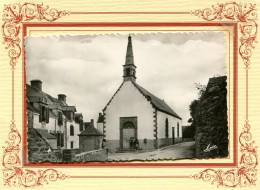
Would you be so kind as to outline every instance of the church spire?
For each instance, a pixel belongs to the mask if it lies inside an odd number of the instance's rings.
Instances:
[[[128,42],[126,56],[125,65],[123,65],[124,69],[124,76],[123,74],[124,81],[128,81],[130,80],[134,82],[135,82],[136,78],[135,74],[136,72],[136,66],[134,65],[134,61],[132,45],[132,40],[130,35],[129,33]]]
[[[126,55],[125,65],[132,64],[134,64],[133,52],[132,47],[132,42],[130,34],[129,33],[128,39],[128,43]]]

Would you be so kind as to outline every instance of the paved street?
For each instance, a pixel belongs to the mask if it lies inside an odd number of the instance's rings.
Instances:
[[[125,160],[123,161],[130,160],[150,160],[169,159],[175,159],[190,158],[194,158],[195,154],[194,149],[195,142],[194,141],[192,142],[186,142],[170,146],[163,149],[159,149],[151,152],[139,152],[119,153],[113,153],[108,155],[108,161],[120,161]]]

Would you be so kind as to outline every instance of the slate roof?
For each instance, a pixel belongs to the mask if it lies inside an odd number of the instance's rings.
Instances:
[[[45,95],[46,94],[33,87],[27,84],[26,85],[26,96],[30,102],[38,102],[40,101],[46,103],[51,103],[51,100]]]
[[[27,101],[26,102],[27,110],[28,110],[34,113],[38,113],[39,115],[39,110],[34,107]]]
[[[33,103],[42,102],[46,104],[52,105],[54,103],[59,101],[58,99],[54,98],[48,94],[45,93],[27,84],[26,85],[26,96],[28,101]],[[32,112],[39,113],[39,110],[38,110],[32,106],[33,105],[28,104],[28,107]],[[50,109],[49,111],[49,115],[52,117],[57,117],[54,112]],[[67,107],[67,104],[61,103],[63,104],[56,103],[57,106],[61,106],[66,105]],[[49,108],[53,108],[55,107],[51,107]]]
[[[99,130],[91,126],[88,127],[77,136],[104,136]]]
[[[151,102],[153,106],[159,110],[160,111],[164,112],[180,119],[182,119],[181,117],[177,115],[177,113],[173,111],[169,105],[167,105],[167,103],[163,100],[160,99],[142,87],[136,83],[133,83],[134,85],[135,86],[140,90],[142,94],[146,96],[147,100]]]
[[[47,130],[43,129],[41,129],[35,128],[35,129],[43,138],[48,139],[56,139],[58,138],[48,133]]]
[[[90,127],[94,127],[91,122],[84,122],[84,124],[85,128]]]

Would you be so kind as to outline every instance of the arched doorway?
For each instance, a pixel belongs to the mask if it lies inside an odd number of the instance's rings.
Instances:
[[[137,138],[137,117],[130,117],[128,118],[120,118],[120,148],[123,149],[130,149],[130,141],[131,137]]]

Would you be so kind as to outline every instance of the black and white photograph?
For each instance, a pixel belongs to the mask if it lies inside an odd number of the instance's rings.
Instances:
[[[50,163],[121,162],[196,159],[208,159],[225,158],[229,156],[229,142],[227,104],[227,80],[225,54],[225,32],[207,31],[196,32],[118,33],[109,34],[61,35],[30,37],[25,38],[26,99],[27,121],[27,154],[28,163]]]

